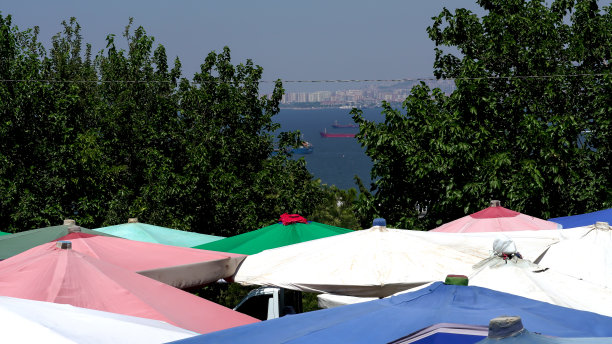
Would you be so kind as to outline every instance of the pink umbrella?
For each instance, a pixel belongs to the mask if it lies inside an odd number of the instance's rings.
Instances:
[[[135,241],[126,239],[101,236],[82,233],[72,233],[56,240],[70,240],[72,244],[72,249],[81,253],[113,264],[178,288],[186,288],[204,285],[233,275],[237,267],[244,259],[246,255],[211,251],[152,243]],[[47,250],[47,248],[55,245],[55,243],[48,243],[30,249],[34,252]]]
[[[84,255],[69,248],[69,242],[58,242],[56,247],[47,245],[42,249],[34,251],[30,250],[0,262],[0,295],[65,304],[86,308],[140,317],[164,321],[179,327],[200,333],[206,333],[251,323],[257,322],[258,320],[214,303],[189,293],[100,260]]]
[[[463,233],[476,232],[500,232],[513,231],[538,230],[557,229],[558,225],[552,222],[526,215],[500,206],[498,201],[492,201],[490,207],[472,214],[450,222],[431,230],[433,232]]]

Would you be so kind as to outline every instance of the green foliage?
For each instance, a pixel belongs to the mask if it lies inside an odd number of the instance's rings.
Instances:
[[[504,206],[535,216],[546,218],[601,209],[612,205],[609,173],[611,100],[610,58],[612,43],[612,14],[609,6],[600,11],[595,0],[558,0],[548,5],[543,1],[512,0],[478,0],[487,13],[481,18],[463,8],[452,13],[445,8],[426,31],[436,44],[435,76],[456,79],[456,91],[446,96],[437,89],[431,90],[423,84],[415,88],[403,104],[403,111],[384,104],[385,123],[378,124],[365,121],[359,111],[353,111],[354,119],[362,127],[358,138],[374,162],[372,177],[376,180],[374,188],[360,198],[358,207],[361,218],[385,217],[391,225],[405,228],[430,229],[438,225],[484,208],[490,199],[501,199]],[[443,47],[455,47],[460,54],[446,53]]]
[[[323,185],[323,195],[317,207],[308,217],[308,219],[314,221],[338,227],[357,230],[362,228],[355,212],[355,204],[357,200],[357,191],[353,188],[346,190],[340,189],[333,185],[331,186]]]
[[[298,133],[282,133],[276,145],[272,133],[280,126],[272,120],[278,112],[283,90],[279,81],[270,97],[259,95],[259,84],[263,69],[249,61],[236,65],[232,64],[229,48],[208,54],[192,82],[181,76],[181,62],[177,57],[172,67],[168,62],[164,47],[155,43],[142,27],[133,28],[131,18],[122,37],[128,42],[126,51],[118,48],[113,35],[108,35],[106,49],[92,57],[90,45],[83,47],[79,25],[75,19],[63,23],[64,30],[53,37],[50,52],[46,52],[37,40],[38,29],[22,31],[12,25],[10,16],[0,16],[0,79],[13,81],[0,82],[0,229],[16,231],[57,224],[64,218],[73,218],[81,225],[91,228],[124,222],[128,217],[137,217],[148,223],[210,234],[229,236],[268,225],[284,212],[308,214],[314,210],[324,193],[306,169],[304,161],[293,161],[283,151],[296,140]]]

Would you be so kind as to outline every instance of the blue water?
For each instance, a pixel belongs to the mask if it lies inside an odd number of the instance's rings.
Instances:
[[[281,109],[280,113],[274,117],[274,121],[280,123],[282,131],[300,130],[303,135],[303,140],[310,142],[313,146],[313,153],[302,155],[294,155],[295,159],[304,157],[309,171],[324,184],[335,185],[341,189],[357,188],[353,178],[357,174],[368,188],[371,181],[370,174],[372,162],[365,152],[365,148],[361,146],[355,138],[324,138],[320,136],[320,132],[326,129],[328,133],[357,133],[359,128],[333,128],[332,124],[336,121],[340,124],[347,124],[354,123],[348,109],[325,109],[303,110]],[[379,108],[363,109],[363,116],[369,120],[379,122],[384,119]]]

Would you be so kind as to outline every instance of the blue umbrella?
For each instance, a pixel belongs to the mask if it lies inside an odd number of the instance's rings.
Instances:
[[[570,216],[552,218],[548,220],[562,225],[563,228],[569,228],[585,226],[592,225],[598,222],[605,222],[612,223],[612,208],[588,213]]]
[[[487,325],[492,318],[508,314],[520,316],[526,328],[536,332],[559,337],[597,337],[612,336],[612,318],[594,313],[566,308],[518,296],[473,286],[446,285],[440,282],[436,282],[422,289],[388,298],[329,309],[288,316],[259,323],[242,326],[174,342],[172,343],[232,343],[241,342],[253,344],[260,343],[335,343],[339,342],[362,343],[387,343],[434,324],[443,323],[458,323],[472,325]]]

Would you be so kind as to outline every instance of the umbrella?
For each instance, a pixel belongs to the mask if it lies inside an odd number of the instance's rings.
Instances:
[[[536,262],[541,266],[608,288],[612,288],[612,229],[606,222],[599,222],[594,225],[585,227],[589,229],[584,235],[578,238],[563,240],[550,246]]]
[[[249,232],[227,238],[207,244],[197,246],[194,248],[216,251],[237,253],[250,255],[258,253],[265,250],[294,244],[341,234],[353,232],[352,230],[328,225],[311,221],[307,221],[303,218],[295,215],[282,214],[281,222]]]
[[[233,275],[237,267],[246,256],[235,254],[201,250],[189,248],[135,241],[119,238],[107,237],[81,233],[72,233],[57,240],[69,240],[72,244],[72,249],[81,253],[110,263],[181,289],[205,285]],[[47,243],[34,248],[26,252],[34,254],[38,251],[43,251],[55,245],[55,243]]]
[[[161,343],[191,337],[198,334],[161,321],[135,317],[77,307],[69,305],[0,296],[0,322],[2,326],[2,340],[6,343],[45,343],[49,344],[72,343],[108,344],[123,343]]]
[[[105,227],[95,229],[100,232],[110,234],[114,236],[137,241],[184,247],[192,247],[223,239],[223,237],[203,234],[162,227],[138,222],[134,219],[130,219],[128,223]]]
[[[483,256],[477,256],[458,251],[449,246],[440,245],[418,238],[403,230],[390,229],[376,223],[372,228],[269,250],[247,257],[236,273],[234,281],[246,285],[265,285],[319,293],[323,292],[343,295],[367,297],[385,297],[397,292],[442,279],[450,272],[467,274],[471,271],[472,265],[482,260]]]
[[[0,236],[7,235],[11,234],[9,233],[8,233],[0,231]]]
[[[566,307],[593,312],[612,317],[612,290],[557,272],[552,269],[546,269],[529,261],[514,257],[507,259],[500,257],[492,257],[477,265],[475,271],[469,278],[469,285],[484,287]]]
[[[563,228],[569,228],[587,226],[595,224],[597,222],[605,222],[612,223],[612,208],[608,209],[582,214],[571,216],[560,217],[554,218],[549,219],[549,221],[557,223],[563,226]]]
[[[69,242],[58,242],[56,247],[47,246],[45,250],[36,251],[32,254],[24,253],[0,262],[0,295],[66,304],[92,309],[164,321],[177,326],[199,333],[205,333],[250,323],[259,321],[194,295],[103,261],[84,255],[69,248]]]
[[[488,332],[487,326],[477,325],[454,324],[446,323],[442,323],[429,326],[390,343],[391,344],[431,344],[442,343],[465,344],[472,344],[477,342],[487,336]]]
[[[2,236],[0,236],[0,260],[6,259],[41,244],[49,242],[73,232],[79,232],[98,235],[109,236],[113,236],[108,234],[77,226],[76,227],[73,220],[65,220],[64,225],[48,227],[30,230]]]
[[[492,201],[492,206],[485,209],[450,222],[431,230],[434,232],[452,232],[456,233],[475,232],[502,232],[532,230],[547,230],[559,228],[559,224],[530,216],[499,206],[497,201]]]
[[[293,315],[177,341],[175,343],[260,343],[387,343],[434,324],[443,323],[458,323],[470,325],[487,325],[490,319],[501,315],[509,314],[521,316],[524,324],[533,331],[553,336],[572,337],[595,337],[612,336],[612,318],[594,313],[566,308],[518,296],[473,286],[447,285],[437,281],[426,288],[379,300]]]

